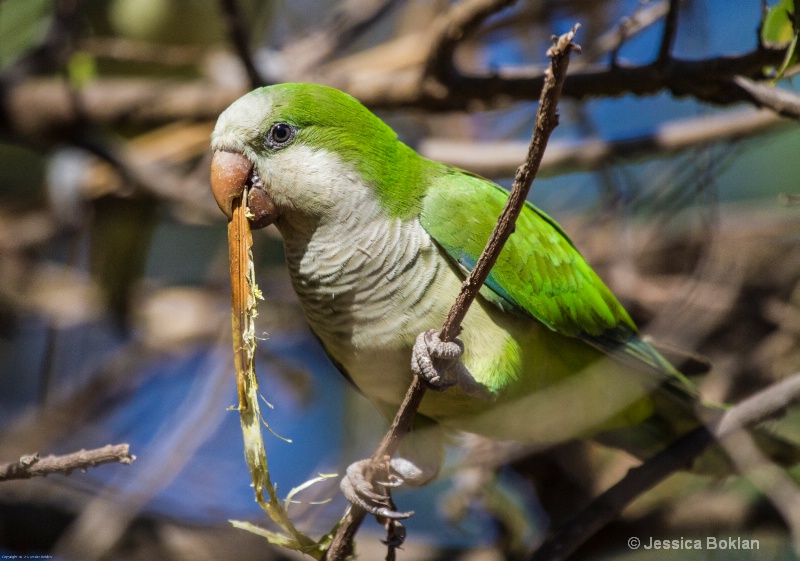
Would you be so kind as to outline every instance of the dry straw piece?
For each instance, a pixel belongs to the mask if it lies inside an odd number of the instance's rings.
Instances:
[[[232,296],[233,349],[238,393],[238,407],[243,435],[246,461],[249,468],[257,502],[263,508],[270,518],[284,532],[273,532],[246,522],[231,521],[234,526],[256,533],[268,539],[271,543],[303,552],[317,558],[321,558],[324,550],[321,544],[297,530],[289,518],[286,508],[281,502],[269,476],[266,452],[261,430],[262,423],[270,430],[260,414],[258,384],[255,369],[255,354],[257,339],[255,328],[255,319],[257,315],[257,301],[263,298],[256,284],[252,256],[252,236],[249,211],[243,201],[247,200],[247,191],[232,201],[232,216],[228,225],[228,234]],[[263,496],[266,489],[268,500]]]

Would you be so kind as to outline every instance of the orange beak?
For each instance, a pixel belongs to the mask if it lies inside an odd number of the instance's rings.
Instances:
[[[250,180],[253,167],[252,162],[244,156],[235,152],[217,151],[213,155],[210,178],[213,195],[219,207],[228,218],[232,218],[234,200],[241,197]],[[250,185],[247,204],[250,212],[253,216],[250,220],[252,229],[262,228],[274,222],[278,215],[277,206],[265,190]]]

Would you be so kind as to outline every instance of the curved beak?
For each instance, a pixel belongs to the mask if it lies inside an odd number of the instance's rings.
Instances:
[[[211,174],[210,178],[213,195],[220,209],[230,219],[233,214],[233,200],[242,196],[248,180],[252,172],[253,166],[249,159],[238,153],[223,151],[216,151],[213,156],[211,166]]]
[[[264,189],[254,186],[252,182],[253,172],[253,165],[251,161],[240,153],[219,150],[215,152],[212,159],[210,180],[213,195],[219,207],[230,220],[233,215],[233,201],[242,196],[246,187],[250,186],[247,205],[252,215],[250,219],[251,228],[255,229],[262,228],[274,222],[278,214],[277,208],[270,196]]]

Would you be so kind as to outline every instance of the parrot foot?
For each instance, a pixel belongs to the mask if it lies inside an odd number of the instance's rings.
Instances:
[[[400,520],[408,518],[413,515],[413,511],[403,512],[397,511],[390,493],[391,489],[398,487],[405,483],[414,486],[419,486],[428,482],[432,477],[411,462],[402,458],[394,458],[383,467],[378,469],[370,478],[367,473],[374,468],[371,459],[366,459],[355,462],[348,467],[345,475],[340,484],[340,488],[348,501],[380,519]]]
[[[411,368],[415,375],[426,381],[431,388],[442,391],[458,383],[459,379],[458,372],[450,372],[460,365],[464,369],[460,362],[464,349],[463,343],[457,338],[452,342],[443,342],[439,337],[439,333],[433,328],[418,335],[413,347],[412,353]]]

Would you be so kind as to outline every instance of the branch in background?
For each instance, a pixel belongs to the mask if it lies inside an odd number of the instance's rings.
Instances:
[[[79,49],[99,58],[112,59],[125,62],[140,62],[144,63],[175,66],[194,65],[206,54],[207,49],[201,46],[191,45],[173,45],[111,36],[107,37],[95,36],[82,38],[79,45]]]
[[[733,76],[761,76],[765,66],[780,64],[785,54],[785,49],[761,48],[741,55],[716,57],[698,60],[690,60],[671,58],[665,68],[656,63],[636,66],[617,66],[605,69],[589,69],[569,74],[564,86],[564,95],[578,100],[590,97],[606,96],[611,97],[627,94],[641,96],[652,95],[666,90],[678,97],[693,97],[699,100],[720,105],[753,101],[740,90],[731,87],[730,81]],[[518,101],[530,96],[530,91],[540,91],[543,79],[537,70],[526,75],[517,71],[484,76],[462,76],[452,86],[453,92],[447,101],[452,109],[467,108],[471,102],[493,103],[499,100]],[[436,110],[443,103],[432,100],[423,100],[426,107]]]
[[[742,401],[725,413],[713,429],[714,434],[716,438],[725,438],[744,428],[750,427],[760,422],[774,417],[796,402],[800,396],[800,372],[766,388]]]
[[[629,17],[624,17],[617,27],[601,35],[594,44],[592,61],[607,53],[612,53],[611,62],[612,66],[617,65],[618,51],[627,40],[648,28],[666,16],[669,9],[669,3],[665,0],[661,0],[642,5]]]
[[[245,69],[247,74],[251,90],[266,85],[266,81],[261,77],[255,65],[251,54],[247,27],[244,22],[244,18],[237,0],[220,0],[220,6],[222,10],[229,37],[235,49],[237,54]]]
[[[189,216],[207,219],[218,218],[217,206],[204,195],[208,188],[208,161],[202,159],[208,152],[208,142],[211,126],[206,123],[184,124],[150,132],[134,139],[123,142],[117,137],[100,131],[94,134],[77,134],[73,140],[74,145],[83,149],[86,153],[71,151],[64,154],[59,153],[52,159],[47,185],[52,210],[60,215],[59,219],[68,223],[71,210],[78,209],[88,201],[112,194],[123,196],[145,193],[153,195],[162,201],[174,204]],[[191,169],[185,164],[197,159],[202,162]],[[196,176],[199,166],[202,176]]]
[[[80,89],[82,119],[99,127],[131,126],[141,128],[153,127],[181,121],[214,121],[225,108],[246,92],[242,89],[216,86],[206,81],[182,81],[174,80],[110,78],[92,81]],[[0,98],[0,131],[22,140],[39,144],[57,143],[75,134],[79,124],[70,90],[62,80],[50,78],[42,79],[36,78],[7,89]]]
[[[94,200],[108,195],[123,196],[149,194],[170,205],[176,214],[189,221],[218,221],[220,217],[216,203],[204,196],[208,189],[208,139],[212,126],[208,123],[185,123],[149,133],[124,143],[110,135],[78,136],[73,143],[86,151],[69,148],[55,152],[50,161],[46,185],[49,205],[26,210],[0,205],[0,252],[5,251],[12,261],[17,258],[10,253],[21,253],[51,241],[82,220],[88,204]],[[30,289],[30,282],[17,285],[6,283],[0,290],[0,295]],[[189,169],[185,162],[198,160],[196,165]],[[0,273],[9,272],[0,266]]]
[[[473,269],[463,283],[459,294],[439,333],[441,341],[448,342],[454,340],[461,328],[461,324],[471,304],[481,288],[506,241],[513,231],[516,219],[525,203],[530,188],[539,168],[550,135],[558,124],[557,106],[568,67],[570,54],[581,49],[573,41],[578,25],[570,31],[558,38],[547,54],[551,59],[542,91],[536,118],[536,123],[526,159],[518,169],[510,195],[485,248]],[[415,377],[391,425],[372,458],[373,464],[378,465],[394,453],[403,437],[410,431],[413,418],[426,392],[426,387],[423,381]],[[336,561],[346,558],[352,551],[352,543],[357,530],[366,515],[363,509],[352,504],[332,541],[326,556],[327,561]]]
[[[754,136],[792,123],[771,111],[752,109],[745,109],[737,111],[702,117],[678,120],[660,125],[649,134],[615,140],[593,139],[578,141],[555,141],[551,143],[541,165],[540,173],[556,174],[562,171],[594,170],[599,166],[612,163],[621,158],[642,158],[657,154],[672,153],[690,148],[715,142],[729,142]],[[519,141],[474,142],[451,140],[436,137],[424,139],[418,147],[418,151],[427,158],[448,163],[488,177],[510,177],[518,164],[525,157],[526,143]]]
[[[225,356],[211,354],[197,366],[203,376],[198,376],[181,398],[172,403],[169,413],[160,418],[148,442],[155,443],[122,485],[106,487],[103,492],[92,496],[68,530],[60,536],[53,552],[57,558],[91,561],[116,557],[107,552],[128,534],[130,524],[152,499],[172,483],[195,457],[199,448],[207,442],[227,417],[226,408],[229,404],[230,370]]]
[[[433,111],[477,109],[515,101],[531,100],[531,92],[540,92],[544,80],[539,68],[532,71],[507,70],[481,75],[467,75],[459,72],[453,60],[456,45],[487,16],[507,6],[502,0],[475,0],[469,3],[457,5],[441,19],[432,42],[431,53],[422,68],[420,77],[377,77],[373,80],[362,80],[356,75],[341,77],[334,85],[351,93],[371,107],[402,107],[413,106]],[[739,88],[732,88],[730,81],[733,76],[764,77],[764,67],[780,64],[785,56],[785,48],[771,48],[762,45],[749,53],[698,60],[683,60],[669,56],[646,65],[632,66],[615,65],[604,69],[592,69],[570,74],[564,86],[564,95],[578,99],[594,96],[616,96],[624,94],[651,95],[666,90],[679,97],[690,96],[702,101],[724,105],[745,101],[752,103],[752,99]],[[666,25],[673,33],[676,26]]]
[[[669,0],[669,5],[665,20],[664,28],[658,56],[656,63],[663,67],[668,65],[677,32],[679,11],[681,0]]]
[[[94,467],[103,464],[115,462],[126,464],[131,463],[137,458],[129,453],[129,444],[118,444],[90,450],[83,450],[74,453],[58,456],[53,455],[42,458],[37,454],[23,456],[19,461],[0,464],[0,482],[16,479],[26,479],[38,476],[44,476],[56,473],[62,473],[66,475],[76,469],[85,470],[90,467]]]
[[[301,40],[291,43],[281,50],[279,54],[287,63],[286,76],[289,80],[301,78],[350,44],[359,37],[396,4],[399,0],[350,0],[342,3],[322,27]]]
[[[474,32],[486,18],[511,5],[514,0],[473,0],[469,2],[455,4],[450,10],[434,22],[434,39],[430,48],[430,53],[423,67],[420,83],[420,89],[428,95],[435,97],[446,97],[454,75],[458,73],[454,60],[455,51],[459,43]]]
[[[756,444],[752,436],[743,430],[729,436],[721,441],[727,455],[731,460],[738,471],[752,483],[756,489],[766,497],[780,514],[790,533],[795,554],[800,554],[800,491],[797,485],[787,474],[785,469],[769,460]]]
[[[672,59],[666,70],[662,71],[655,65],[621,66],[570,73],[564,85],[563,96],[575,99],[630,94],[641,96],[652,95],[666,89],[681,97],[690,96],[719,106],[744,102],[765,107],[795,119],[800,113],[800,94],[764,86],[753,80],[740,77],[758,76],[764,67],[781,63],[786,50],[764,48],[742,55],[695,60]],[[180,120],[214,120],[228,106],[245,92],[241,89],[221,86],[205,81],[187,81],[114,78],[94,80],[81,89],[82,118],[99,126],[119,126],[152,127]],[[538,71],[527,75],[507,72],[490,76],[459,76],[456,84],[449,84],[448,96],[435,98],[422,92],[416,74],[385,76],[375,80],[360,80],[358,71],[336,80],[331,84],[345,90],[373,109],[412,107],[434,111],[474,109],[517,101],[530,101],[540,92],[544,81],[543,75]],[[77,118],[69,91],[61,80],[54,79],[32,79],[7,89],[0,99],[0,131],[10,136],[26,138],[41,143],[59,141],[77,125]]]
[[[82,11],[84,0],[56,0],[54,4],[53,14],[44,41],[29,50],[0,75],[0,94],[4,86],[16,83],[29,76],[42,73],[62,71],[67,60],[72,50],[74,41],[82,24]]]
[[[758,107],[763,107],[769,109],[782,116],[791,118],[796,120],[800,119],[800,96],[793,92],[783,89],[754,81],[743,76],[735,76],[732,80],[736,87],[742,91],[744,97],[747,97],[749,102]]]
[[[727,411],[714,426],[697,428],[639,466],[630,470],[625,477],[598,497],[584,510],[549,537],[531,557],[531,561],[563,561],[598,531],[617,517],[635,499],[675,472],[686,467],[715,441],[733,437],[742,430],[778,415],[800,398],[800,373],[781,382],[776,383],[746,399]]]
[[[182,161],[207,154],[209,128],[204,124],[185,126],[167,131],[160,131],[162,138],[154,138],[158,134],[152,133],[144,137],[123,143],[108,135],[98,138],[78,137],[79,146],[89,151],[102,161],[111,165],[113,169],[95,163],[94,167],[86,166],[86,192],[75,193],[75,197],[81,197],[85,200],[102,195],[103,191],[120,193],[143,192],[154,195],[163,201],[172,203],[198,217],[217,218],[218,211],[215,204],[207,197],[202,196],[207,189],[207,161],[202,167],[203,178],[199,178],[188,170],[179,168]]]

